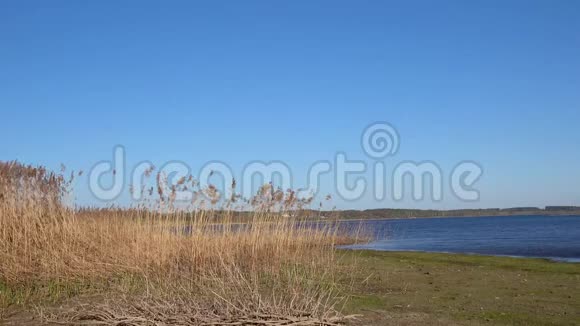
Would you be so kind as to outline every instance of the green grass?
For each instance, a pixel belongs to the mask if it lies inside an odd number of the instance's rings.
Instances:
[[[580,264],[557,263],[539,259],[528,259],[444,254],[360,251],[345,251],[343,258],[346,266],[355,259],[357,270],[347,272],[355,277],[352,290],[353,296],[345,310],[350,313],[362,313],[369,316],[366,324],[383,325],[396,319],[411,315],[421,316],[416,324],[439,324],[451,323],[458,324],[539,325],[578,325],[580,321]]]
[[[17,309],[26,308],[32,305],[53,305],[64,301],[68,299],[84,296],[100,295],[110,293],[130,293],[142,291],[145,286],[144,280],[129,274],[122,274],[106,280],[81,281],[59,280],[38,281],[31,283],[17,284],[9,285],[0,280],[0,317],[4,310],[12,307]]]
[[[340,279],[350,296],[344,312],[364,315],[357,325],[564,325],[578,325],[580,320],[580,264],[557,263],[539,259],[523,259],[466,255],[361,251],[342,251],[340,260],[345,269]],[[115,289],[123,293],[138,291],[144,284],[143,280],[127,275],[120,275],[116,279],[90,283],[74,283],[63,281],[54,281],[16,286],[8,286],[0,281],[0,308],[5,307],[40,303],[49,304],[88,294],[104,293]]]

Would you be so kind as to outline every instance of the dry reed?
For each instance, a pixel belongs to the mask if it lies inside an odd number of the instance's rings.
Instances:
[[[214,186],[198,192],[208,197],[213,209],[178,209],[174,207],[175,186],[170,193],[163,193],[163,176],[157,175],[158,198],[154,204],[130,209],[75,210],[63,204],[74,175],[67,179],[42,167],[26,166],[16,162],[0,162],[0,281],[8,287],[29,287],[52,282],[71,283],[118,284],[117,280],[131,280],[137,285],[132,291],[111,285],[100,288],[98,292],[108,301],[117,302],[113,305],[79,304],[72,314],[53,314],[51,319],[80,322],[82,318],[95,321],[104,315],[101,324],[119,324],[119,318],[128,318],[136,325],[154,325],[156,320],[169,325],[167,316],[179,315],[183,325],[211,323],[216,325],[230,323],[234,320],[262,320],[264,325],[295,321],[304,325],[313,324],[335,323],[338,315],[335,308],[340,299],[335,283],[336,254],[334,246],[340,239],[335,227],[313,227],[282,215],[308,204],[311,199],[299,200],[293,191],[282,192],[266,184],[251,201],[255,209],[245,224],[235,223],[233,211],[217,210],[213,205],[220,201],[219,193]],[[190,177],[179,181],[177,187],[196,186]],[[240,197],[232,196],[223,206],[229,207]]]

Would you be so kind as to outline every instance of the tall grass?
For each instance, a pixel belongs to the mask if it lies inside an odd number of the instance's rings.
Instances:
[[[166,195],[160,186],[155,204],[126,209],[74,210],[63,203],[75,174],[68,178],[40,167],[26,166],[16,162],[0,163],[0,281],[10,288],[30,287],[57,282],[61,284],[98,284],[99,304],[77,305],[75,314],[57,314],[52,318],[93,319],[112,324],[127,319],[135,325],[146,325],[154,320],[178,316],[182,325],[227,322],[234,320],[267,320],[272,323],[300,317],[303,324],[332,320],[341,299],[335,285],[337,256],[334,247],[342,239],[334,226],[312,228],[280,213],[294,210],[307,202],[298,200],[293,192],[274,191],[268,184],[252,200],[254,211],[244,224],[235,223],[235,214],[227,209],[237,198],[227,199],[224,209],[198,208],[174,208],[174,190]],[[219,193],[212,187],[199,190],[207,195],[211,204]],[[120,286],[130,280],[132,287]]]

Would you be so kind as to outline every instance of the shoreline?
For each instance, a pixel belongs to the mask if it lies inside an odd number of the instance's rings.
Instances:
[[[478,253],[462,252],[438,251],[412,250],[384,250],[368,248],[348,248],[348,247],[357,245],[343,245],[345,246],[340,246],[339,250],[356,251],[384,252],[389,253],[398,253],[402,254],[407,253],[430,254],[439,255],[466,256],[470,256],[486,258],[502,258],[525,259],[538,260],[556,263],[573,264],[580,264],[580,258],[558,257],[525,256],[520,255],[482,254]]]
[[[570,264],[541,259],[416,252],[392,252],[363,250],[346,252],[345,257],[356,261],[359,267],[353,274],[356,280],[352,301],[348,303],[347,313],[364,313],[361,325],[375,326],[392,324],[423,325],[529,325],[573,325],[580,316],[580,284],[576,282],[580,269],[580,264]],[[538,306],[538,300],[542,300],[543,304]]]
[[[419,217],[393,217],[371,218],[355,218],[351,219],[347,218],[341,218],[337,219],[329,218],[301,218],[295,219],[295,222],[323,223],[342,222],[357,222],[376,221],[399,220],[415,220],[438,219],[470,218],[492,218],[515,217],[543,216],[552,217],[576,217],[580,218],[580,212],[573,214],[529,214],[495,215],[486,215],[452,216],[441,216]],[[249,221],[228,222],[227,225],[246,225],[250,223]],[[224,225],[224,222],[216,222],[210,223],[207,225],[217,226]]]
[[[429,219],[440,219],[463,218],[483,218],[506,217],[523,217],[536,216],[559,217],[576,217],[580,218],[580,212],[574,212],[572,213],[565,213],[547,214],[543,213],[527,214],[529,213],[521,214],[491,215],[468,215],[462,216],[454,215],[436,216],[414,217],[398,217],[366,218],[355,218],[351,219],[347,218],[331,219],[324,219],[318,218],[313,221],[326,221],[347,222],[370,221],[397,220],[406,220]]]

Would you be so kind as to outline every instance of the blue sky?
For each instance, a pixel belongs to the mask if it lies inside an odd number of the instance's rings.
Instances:
[[[159,165],[172,160],[186,161],[195,170],[212,159],[227,162],[235,172],[253,160],[280,160],[290,165],[300,187],[309,165],[317,160],[332,160],[337,151],[346,152],[349,158],[375,162],[364,155],[359,143],[363,128],[376,121],[387,121],[397,128],[401,138],[399,153],[385,161],[389,167],[406,160],[417,161],[430,160],[440,165],[446,176],[460,160],[476,160],[485,171],[476,186],[482,196],[478,202],[461,202],[446,192],[441,202],[405,200],[401,202],[375,201],[369,195],[354,202],[335,200],[338,208],[397,207],[439,208],[580,205],[580,19],[579,1],[204,1],[149,2],[145,1],[1,1],[0,6],[0,160],[17,160],[56,168],[61,164],[86,171],[99,161],[111,159],[113,146],[125,145],[129,165],[147,159]],[[94,204],[83,177],[75,185],[79,203]],[[323,192],[332,193],[332,180],[326,178],[322,184]]]

